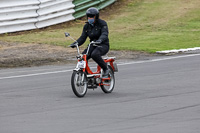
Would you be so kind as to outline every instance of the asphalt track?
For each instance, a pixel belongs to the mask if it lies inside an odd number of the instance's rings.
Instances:
[[[94,90],[89,90],[84,98],[76,98],[71,90],[70,81],[72,70],[75,65],[59,66],[49,66],[28,68],[8,69],[4,69],[0,70],[0,133],[196,133],[200,132],[200,53],[189,54],[164,57],[157,57],[146,60],[142,60],[131,62],[119,63],[119,71],[116,75],[116,82],[114,91],[110,94],[104,94],[100,89]]]

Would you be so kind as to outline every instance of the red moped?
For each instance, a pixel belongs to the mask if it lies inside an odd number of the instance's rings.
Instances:
[[[88,89],[94,89],[98,87],[98,86],[101,87],[102,91],[105,93],[110,93],[113,91],[115,84],[115,78],[114,73],[119,71],[116,63],[114,63],[115,59],[115,57],[108,57],[104,58],[104,60],[108,65],[109,73],[108,77],[104,78],[102,76],[102,72],[103,72],[100,66],[98,64],[96,72],[93,72],[90,68],[88,64],[87,57],[89,50],[91,45],[96,46],[99,44],[93,41],[88,45],[87,53],[82,55],[80,52],[78,45],[78,41],[77,43],[75,39],[71,38],[69,33],[65,33],[65,37],[69,37],[76,42],[75,45],[77,49],[78,55],[76,56],[78,60],[77,66],[76,67],[73,71],[71,78],[71,86],[74,93],[77,97],[84,97],[87,92]]]

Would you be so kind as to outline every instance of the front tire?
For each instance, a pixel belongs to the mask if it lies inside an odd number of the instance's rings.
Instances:
[[[76,96],[82,98],[80,97],[84,97],[87,92],[87,77],[85,73],[81,71],[73,71],[71,79],[71,86],[73,91]]]

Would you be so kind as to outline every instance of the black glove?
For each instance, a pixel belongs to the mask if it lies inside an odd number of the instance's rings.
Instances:
[[[102,43],[102,39],[101,41],[100,39],[95,42],[97,44],[101,44]]]
[[[75,42],[71,44],[70,45],[71,48],[75,48],[78,44],[78,42]]]

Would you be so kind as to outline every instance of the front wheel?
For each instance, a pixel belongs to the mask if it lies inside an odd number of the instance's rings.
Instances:
[[[109,80],[102,80],[102,83],[101,88],[104,93],[111,93],[113,91],[115,83],[115,79],[114,74],[111,67],[109,65],[108,69],[109,67],[109,76],[107,76],[111,79]]]
[[[85,73],[81,71],[73,71],[71,79],[71,86],[74,93],[77,97],[84,97],[87,91],[87,77]]]

